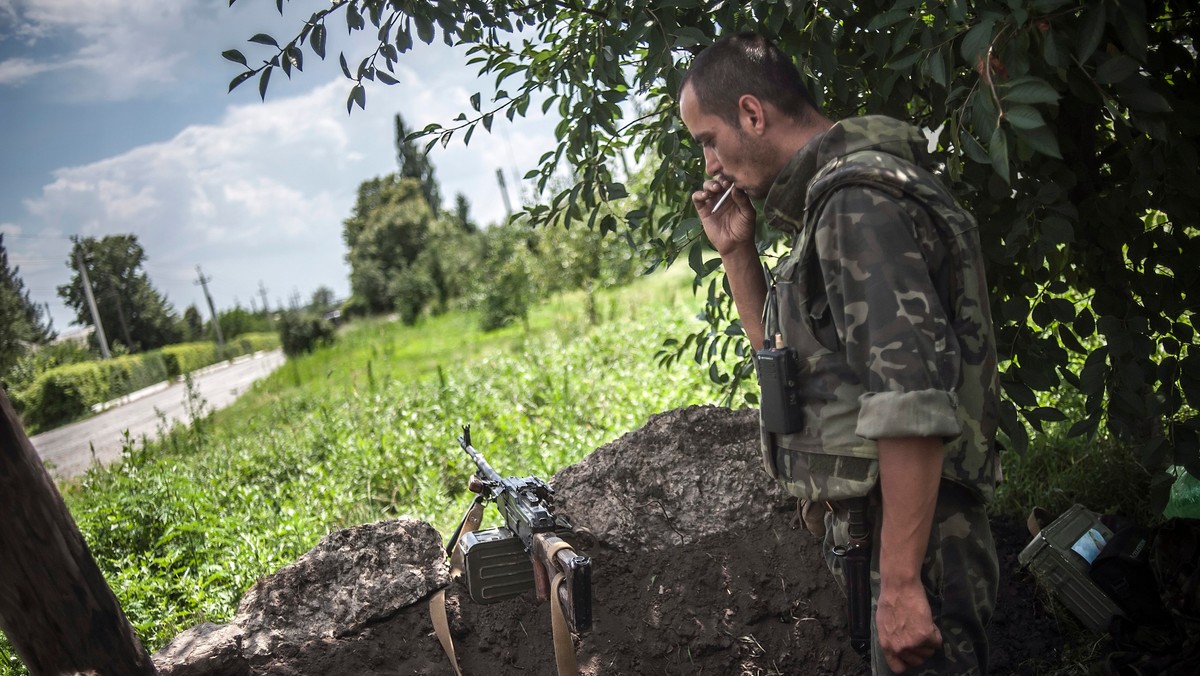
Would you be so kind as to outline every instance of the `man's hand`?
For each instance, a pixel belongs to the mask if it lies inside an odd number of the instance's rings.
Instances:
[[[933,622],[932,613],[921,579],[922,564],[927,550],[936,508],[944,450],[939,438],[912,437],[878,439],[880,483],[883,503],[879,562],[880,586],[875,619],[879,643],[888,666],[897,674],[922,664],[942,645],[943,638]]]
[[[942,645],[943,639],[938,629],[933,622],[931,611],[923,586],[919,582],[901,586],[892,585],[881,589],[876,611],[876,627],[880,645],[889,668],[896,673],[903,673],[907,668],[920,666]]]
[[[706,180],[701,189],[692,194],[693,203],[700,217],[706,234],[721,257],[739,316],[751,344],[757,348],[763,343],[762,313],[767,290],[755,241],[755,227],[756,213],[748,197],[739,188],[735,188],[715,215],[712,211],[720,197],[732,184],[727,178]]]
[[[716,178],[705,181],[701,189],[693,193],[692,200],[700,217],[706,234],[718,252],[723,256],[747,245],[753,248],[754,244],[756,212],[746,195],[738,187],[733,187],[732,193],[725,199],[717,213],[712,213],[721,197],[733,184],[726,178]]]

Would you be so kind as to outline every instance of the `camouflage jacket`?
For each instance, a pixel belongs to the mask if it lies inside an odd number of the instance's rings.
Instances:
[[[1000,414],[996,354],[983,263],[975,219],[957,204],[938,179],[921,167],[926,141],[916,128],[883,116],[843,120],[800,150],[780,174],[767,196],[763,212],[771,227],[795,233],[791,251],[776,268],[764,318],[764,328],[797,352],[806,420],[802,432],[785,435],[762,432],[766,469],[796,495],[815,500],[834,500],[865,495],[878,480],[876,439],[914,436],[943,438],[945,446],[943,476],[965,485],[986,501],[992,498],[997,472],[994,436]]]

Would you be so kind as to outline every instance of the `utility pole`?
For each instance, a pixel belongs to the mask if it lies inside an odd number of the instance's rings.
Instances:
[[[76,246],[76,261],[81,277],[84,292],[94,324],[101,352],[103,358],[107,360],[111,357],[105,333],[100,318],[91,285],[83,259],[81,247]]]
[[[199,265],[196,268],[198,276],[197,284],[202,287],[210,311],[219,349],[223,355],[224,347],[224,342],[217,313],[210,294],[207,288],[207,282],[211,281],[211,277],[205,277]]]
[[[260,279],[258,290],[259,294],[262,299],[262,306],[264,315],[270,320],[270,312],[267,294],[267,290],[262,281]]]
[[[507,215],[508,217],[512,217],[512,208],[504,176],[501,169],[497,167],[496,174]]]

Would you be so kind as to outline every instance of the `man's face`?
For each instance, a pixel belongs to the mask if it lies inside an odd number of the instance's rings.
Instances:
[[[749,196],[756,198],[766,197],[774,178],[765,175],[764,169],[771,165],[769,144],[759,135],[747,130],[749,123],[739,115],[739,126],[734,126],[722,117],[703,110],[690,84],[682,90],[680,100],[680,116],[693,138],[700,144],[704,155],[706,173],[711,176],[730,180]]]

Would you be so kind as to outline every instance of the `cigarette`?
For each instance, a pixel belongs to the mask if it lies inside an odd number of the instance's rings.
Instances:
[[[736,186],[732,183],[729,188],[725,192],[718,200],[712,209],[710,213],[715,214],[732,192],[732,191]]]

